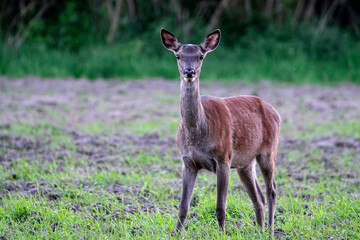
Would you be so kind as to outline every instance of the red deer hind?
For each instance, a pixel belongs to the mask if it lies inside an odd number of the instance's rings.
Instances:
[[[274,215],[276,198],[276,187],[274,177],[274,168],[280,131],[281,120],[279,114],[272,106],[255,96],[240,96],[221,98],[209,96],[200,96],[199,85],[199,77],[203,60],[208,52],[215,50],[220,41],[220,30],[215,31],[208,35],[200,45],[181,44],[174,35],[165,29],[161,29],[161,37],[163,45],[169,50],[173,51],[176,57],[181,80],[180,87],[180,117],[177,135],[177,143],[183,161],[182,178],[183,185],[178,217],[177,231],[181,232],[189,207],[198,171],[204,169],[215,173],[217,180],[217,192],[216,215],[221,230],[225,230],[226,203],[228,190],[230,168],[235,168],[245,189],[253,204],[257,223],[263,230],[265,223],[265,199],[257,180],[254,163],[258,163],[265,181],[268,205],[268,226],[273,234]]]

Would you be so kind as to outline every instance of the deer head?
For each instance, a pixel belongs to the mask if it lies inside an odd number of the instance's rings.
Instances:
[[[208,52],[215,50],[218,45],[220,41],[220,30],[218,29],[206,36],[204,40],[200,45],[186,44],[181,44],[173,34],[166,30],[167,29],[161,28],[161,36],[162,42],[165,48],[174,52],[176,58],[181,79],[187,82],[193,82],[199,79],[200,72],[201,70],[202,62]]]

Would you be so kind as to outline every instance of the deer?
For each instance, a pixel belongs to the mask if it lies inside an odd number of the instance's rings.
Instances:
[[[229,174],[231,167],[236,170],[247,194],[251,199],[257,223],[264,232],[265,224],[265,199],[256,176],[256,161],[258,164],[265,183],[268,206],[268,227],[274,235],[274,217],[276,201],[276,186],[274,176],[274,170],[281,125],[281,119],[279,113],[269,104],[257,96],[244,95],[220,98],[211,96],[200,96],[199,77],[203,61],[208,53],[216,49],[220,42],[221,31],[218,29],[206,36],[201,45],[187,44],[181,44],[172,33],[162,27],[161,32],[161,38],[163,46],[175,54],[180,75],[180,116],[176,140],[182,161],[182,194],[179,207],[178,218],[176,226],[176,232],[181,234],[189,208],[197,175],[200,170],[207,170],[216,174],[216,189],[217,193],[216,216],[220,230],[225,231],[226,204],[229,184]]]

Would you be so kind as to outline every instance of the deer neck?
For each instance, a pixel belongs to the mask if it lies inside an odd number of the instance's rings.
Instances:
[[[197,134],[205,124],[204,110],[200,98],[199,83],[199,79],[197,79],[193,82],[186,82],[183,80],[181,80],[180,99],[181,122],[183,129],[193,135]]]

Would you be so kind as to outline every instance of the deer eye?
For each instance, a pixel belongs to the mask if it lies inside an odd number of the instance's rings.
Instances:
[[[179,55],[175,55],[176,58],[179,59],[180,59],[180,56]]]
[[[204,56],[202,54],[200,57],[200,60],[203,60],[204,58]]]

